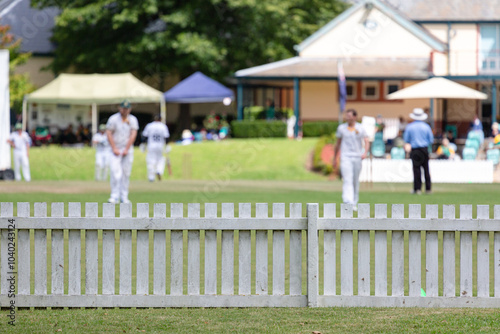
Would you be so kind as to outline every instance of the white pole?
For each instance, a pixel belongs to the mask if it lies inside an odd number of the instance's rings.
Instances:
[[[26,131],[27,123],[27,95],[25,95],[23,99],[22,110],[22,127],[23,131]]]
[[[9,50],[0,50],[0,93],[3,98],[0,99],[0,170],[10,169],[11,165],[11,154],[10,145],[6,142],[10,135],[10,106],[9,83]]]
[[[97,122],[98,122],[97,115],[97,105],[96,103],[92,103],[92,135],[96,134],[97,132],[98,125]]]
[[[160,102],[160,115],[163,123],[166,124],[166,103],[163,94],[162,94]]]

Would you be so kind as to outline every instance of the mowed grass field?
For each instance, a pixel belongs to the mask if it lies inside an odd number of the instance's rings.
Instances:
[[[500,318],[496,309],[417,309],[377,308],[265,309],[215,309],[209,308],[181,309],[111,309],[17,310],[16,328],[9,327],[5,316],[0,321],[0,332],[39,333],[63,332],[76,333],[122,332],[219,333],[232,332],[243,333],[311,333],[315,331],[327,333],[498,333],[500,329]],[[171,154],[174,171],[173,177],[160,182],[150,183],[146,181],[144,154],[137,150],[129,197],[134,204],[134,216],[136,203],[150,203],[150,211],[154,203],[167,203],[167,215],[170,203],[203,203],[208,202],[217,203],[234,202],[237,217],[238,203],[270,203],[286,203],[288,215],[288,203],[303,203],[304,215],[306,203],[337,203],[341,203],[341,183],[309,172],[304,167],[315,140],[294,141],[276,140],[234,141],[206,143],[183,147],[175,146]],[[51,202],[82,202],[94,202],[103,203],[109,196],[109,182],[93,182],[93,153],[92,149],[74,150],[51,147],[33,149],[31,156],[33,183],[0,183],[0,202],[31,202],[47,202],[49,211]],[[362,184],[360,202],[373,204],[379,203],[404,204],[407,212],[409,204],[421,204],[425,215],[425,204],[470,204],[475,205],[488,204],[492,215],[492,206],[498,203],[498,185],[434,185],[432,195],[411,196],[409,184]],[[263,146],[258,159],[251,153],[244,153],[245,147],[255,147],[256,143]],[[64,164],[69,168],[63,174],[54,172]],[[42,177],[43,168],[49,168]],[[236,168],[229,168],[231,162]]]

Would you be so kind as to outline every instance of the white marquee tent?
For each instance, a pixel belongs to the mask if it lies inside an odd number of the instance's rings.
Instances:
[[[97,105],[117,104],[126,99],[133,103],[160,103],[160,111],[162,119],[166,120],[166,108],[163,93],[149,86],[138,79],[130,73],[122,73],[118,74],[62,74],[46,85],[25,97],[23,105],[23,129],[26,129],[27,111],[27,105],[35,103],[41,104],[46,103],[92,105],[92,133],[97,133]]]

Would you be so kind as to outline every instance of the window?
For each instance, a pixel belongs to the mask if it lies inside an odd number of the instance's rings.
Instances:
[[[363,82],[362,87],[362,98],[365,100],[378,100],[379,98],[379,86],[378,82]]]
[[[479,56],[479,67],[481,72],[490,72],[500,73],[500,24],[484,24],[480,26],[480,33]]]
[[[400,81],[385,81],[384,84],[385,89],[384,93],[384,97],[385,97],[389,94],[393,93],[399,90],[402,86]]]
[[[347,99],[350,100],[356,100],[357,98],[357,88],[356,82],[352,82],[347,81],[346,83],[346,87]]]

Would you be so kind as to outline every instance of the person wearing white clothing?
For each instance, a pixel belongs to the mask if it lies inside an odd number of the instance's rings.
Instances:
[[[108,202],[113,203],[130,203],[128,198],[129,188],[129,179],[131,174],[133,159],[133,144],[136,138],[139,127],[138,121],[136,117],[130,114],[131,110],[131,105],[128,100],[124,100],[120,105],[119,109],[119,113],[113,114],[108,120],[106,126],[107,132],[107,136],[112,152],[110,155],[110,173],[111,195]]]
[[[31,179],[29,161],[29,156],[30,138],[27,132],[22,131],[22,123],[15,123],[15,132],[12,132],[7,142],[13,147],[14,166],[15,180],[17,181],[21,181],[21,173],[20,169],[22,168],[22,173],[25,181],[29,182]]]
[[[368,135],[360,123],[356,122],[357,118],[357,113],[354,109],[350,109],[345,112],[345,118],[346,122],[338,126],[336,136],[337,140],[333,163],[333,168],[337,168],[337,159],[340,150],[340,168],[343,181],[343,187],[342,194],[343,202],[354,206],[354,210],[357,210],[357,204],[359,200],[359,176],[361,171],[362,159],[366,158],[369,148]]]
[[[105,181],[107,178],[109,166],[109,157],[111,153],[108,139],[106,133],[106,125],[102,123],[99,127],[99,131],[92,137],[92,144],[96,147],[95,166],[95,179],[98,181]]]
[[[169,131],[167,126],[161,122],[161,116],[156,115],[153,122],[147,124],[141,135],[147,139],[147,154],[146,159],[148,174],[148,178],[150,182],[153,182],[156,176],[160,181],[164,173],[165,165],[165,158],[163,154],[166,141],[170,136]]]

